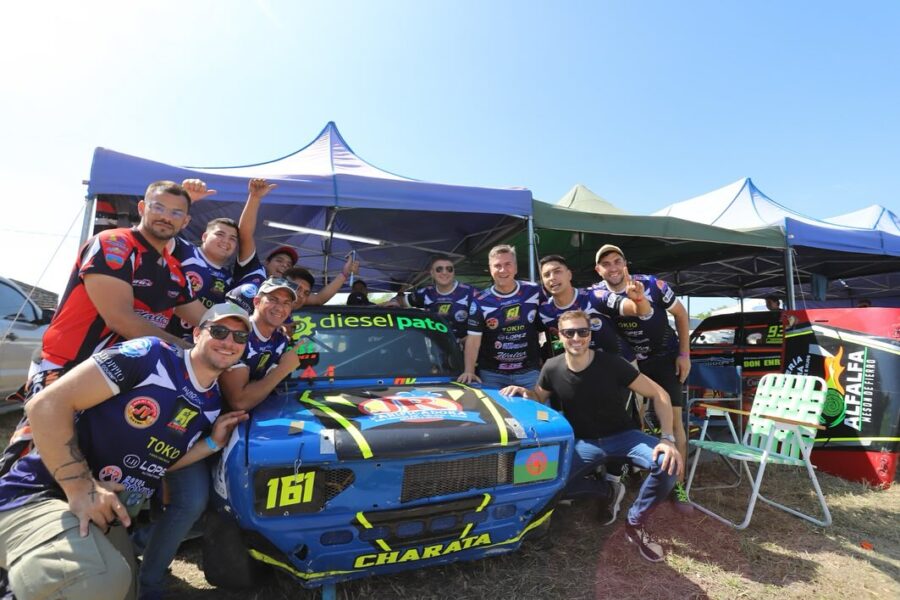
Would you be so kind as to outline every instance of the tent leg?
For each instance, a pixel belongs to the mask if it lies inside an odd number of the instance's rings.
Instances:
[[[796,306],[794,290],[793,284],[794,282],[793,259],[791,247],[787,246],[784,251],[785,263],[785,290],[786,294],[785,298],[787,310],[795,310]]]
[[[536,277],[535,266],[536,261],[535,256],[534,229],[533,216],[529,215],[527,219],[528,247],[529,273],[529,280],[533,282],[537,281]]]
[[[92,233],[94,217],[94,197],[90,196],[86,196],[82,226],[82,229],[79,242],[79,248],[89,238]]]

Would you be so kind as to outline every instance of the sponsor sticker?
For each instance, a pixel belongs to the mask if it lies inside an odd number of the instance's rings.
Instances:
[[[465,310],[459,310],[455,312],[454,317],[457,322],[462,322],[466,320],[467,318],[467,314]]]
[[[132,358],[138,358],[148,354],[153,343],[148,338],[138,338],[121,343],[119,347],[119,352],[125,356]]]
[[[117,483],[122,479],[123,473],[120,467],[113,465],[106,465],[98,472],[98,478],[100,481]]]
[[[159,404],[151,398],[147,397],[137,397],[128,402],[124,411],[124,415],[127,423],[132,427],[140,429],[144,429],[153,425],[158,419],[160,412]]]
[[[559,455],[559,446],[544,446],[543,447],[517,451],[514,463],[514,484],[527,483],[555,479],[558,471]]]
[[[495,329],[499,326],[499,322],[497,318],[490,318],[485,321],[486,328],[491,329],[491,330]]]

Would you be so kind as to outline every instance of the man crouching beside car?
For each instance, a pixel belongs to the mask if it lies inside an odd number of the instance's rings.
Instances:
[[[163,475],[206,458],[224,445],[234,426],[248,417],[243,410],[221,414],[217,377],[241,357],[251,323],[245,311],[231,304],[218,304],[207,310],[194,330],[194,347],[186,352],[157,337],[138,338],[110,347],[88,358],[38,394],[25,406],[34,434],[35,450],[18,460],[0,480],[0,568],[8,570],[10,588],[17,598],[117,599],[135,597],[135,561],[125,526],[161,484]]]

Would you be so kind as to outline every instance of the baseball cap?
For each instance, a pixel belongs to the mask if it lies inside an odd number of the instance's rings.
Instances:
[[[269,293],[279,289],[284,289],[290,293],[294,301],[298,300],[296,292],[298,288],[297,284],[290,280],[282,277],[271,277],[267,279],[260,285],[258,293]]]
[[[615,252],[619,254],[625,259],[625,256],[621,249],[618,246],[610,244],[604,244],[597,252],[595,258],[595,264],[600,262],[601,258],[606,254],[611,252]]]
[[[235,318],[239,319],[247,325],[248,331],[251,327],[250,320],[248,313],[243,309],[237,305],[231,302],[224,302],[210,307],[203,315],[200,321],[201,325],[212,322],[217,322],[227,318]]]
[[[278,246],[269,253],[266,259],[268,262],[274,255],[282,253],[289,255],[291,258],[293,263],[295,264],[299,261],[299,256],[297,252],[293,247],[289,246]]]

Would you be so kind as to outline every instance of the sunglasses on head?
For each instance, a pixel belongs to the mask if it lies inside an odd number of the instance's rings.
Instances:
[[[225,340],[230,333],[234,341],[239,344],[246,344],[249,336],[249,331],[232,330],[222,325],[212,324],[201,328],[208,330],[212,338],[218,340]]]
[[[568,328],[566,329],[560,329],[559,334],[568,339],[573,339],[576,335],[580,338],[586,338],[590,336],[591,332],[590,328]]]
[[[454,268],[453,264],[448,266],[438,266],[434,267],[435,272],[438,273],[442,273],[446,271],[448,273],[452,273],[454,272]]]

